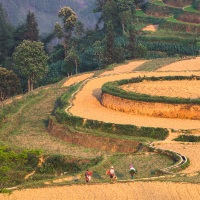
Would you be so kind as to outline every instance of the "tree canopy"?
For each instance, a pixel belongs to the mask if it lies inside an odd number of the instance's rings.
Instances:
[[[34,13],[33,13],[29,11],[27,15],[25,27],[26,27],[24,34],[24,39],[32,41],[38,41],[38,37],[39,33],[37,21],[36,21]]]
[[[15,66],[15,68],[19,71],[21,75],[27,78],[28,84],[28,91],[32,91],[35,83],[42,78],[47,71],[47,63],[48,57],[45,52],[43,43],[40,42],[24,40],[15,50],[14,54],[13,55]]]
[[[12,96],[19,93],[21,90],[20,81],[16,74],[13,71],[5,69],[5,68],[0,67],[0,97],[0,101],[3,101]]]
[[[67,56],[68,41],[71,36],[73,30],[76,24],[77,18],[78,18],[75,12],[69,7],[64,6],[66,7],[61,8],[58,14],[58,15],[61,19],[63,24],[63,27],[60,26],[58,22],[57,24],[56,22],[54,30],[56,35],[58,38],[62,36],[63,34],[64,38],[64,42],[65,56]],[[60,31],[62,30],[63,32]]]

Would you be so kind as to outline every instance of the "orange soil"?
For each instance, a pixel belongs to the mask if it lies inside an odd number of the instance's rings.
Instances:
[[[158,71],[181,71],[179,72],[184,71],[200,71],[200,57],[196,57],[196,58],[188,60],[184,60],[173,63],[167,66],[165,66],[157,70]]]
[[[112,184],[94,184],[76,185],[57,187],[53,187],[33,189],[28,189],[19,191],[15,191],[10,195],[0,194],[0,200],[66,200],[81,200],[85,199],[94,200],[113,200],[117,199],[121,200],[125,199],[129,200],[174,200],[178,199],[187,200],[200,199],[200,185],[198,184],[183,183],[163,182],[129,182],[121,183],[117,182]],[[118,112],[102,107],[99,101],[101,94],[101,88],[102,84],[108,81],[131,78],[132,77],[147,75],[147,76],[185,75],[192,75],[190,74],[200,75],[200,72],[193,73],[185,72],[186,73],[181,72],[177,73],[171,72],[166,73],[160,72],[154,72],[148,73],[144,72],[138,73],[130,73],[134,67],[136,67],[140,64],[137,62],[130,63],[131,69],[129,70],[125,67],[126,74],[117,75],[115,70],[104,73],[103,75],[111,75],[109,76],[101,76],[88,82],[76,96],[73,102],[74,104],[70,112],[81,117],[103,121],[117,123],[127,123],[144,126],[165,127],[179,129],[189,129],[200,128],[200,121],[172,119],[165,119],[146,117],[128,115],[125,113]],[[191,160],[191,165],[183,171],[186,173],[192,173],[200,171],[200,161],[196,157],[200,152],[199,144],[186,144],[170,141],[178,134],[170,133],[170,136],[164,141],[155,143],[155,145],[162,148],[174,150],[187,156]],[[65,86],[69,85],[74,83],[77,81],[72,79],[70,84],[68,82]],[[190,69],[197,65],[193,66],[190,61]],[[161,70],[165,71],[169,67],[165,67]],[[186,70],[184,66],[182,70]],[[200,131],[196,131],[198,135]]]
[[[141,30],[147,31],[151,31],[153,32],[157,31],[157,30],[159,26],[160,25],[149,25],[145,27]]]
[[[102,184],[94,184],[76,185],[57,187],[51,187],[47,188],[29,189],[18,191],[14,191],[12,195],[6,195],[0,194],[0,200],[117,200],[153,200],[175,200],[179,199],[184,200],[195,200],[200,199],[200,185],[195,184],[183,183],[159,182],[124,182],[126,183]]]
[[[108,71],[105,71],[105,72],[101,74],[101,76],[114,74],[118,74],[131,72],[138,66],[144,63],[146,61],[144,60],[138,60],[140,61],[129,62],[128,64],[124,64],[116,67],[112,70]]]
[[[88,78],[91,78],[94,74],[95,73],[90,73],[88,74],[84,74],[78,75],[74,77],[74,76],[69,78],[63,85],[63,87],[68,87],[72,85],[82,81]]]
[[[173,80],[175,81],[145,81],[138,83],[122,85],[121,88],[124,90],[139,93],[148,94],[154,96],[168,96],[172,97],[189,98],[200,98],[200,80],[183,80],[179,81]]]

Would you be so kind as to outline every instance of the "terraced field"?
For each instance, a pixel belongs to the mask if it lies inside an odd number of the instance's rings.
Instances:
[[[71,114],[85,118],[121,124],[133,124],[139,126],[164,127],[173,130],[165,141],[159,142],[155,142],[153,145],[160,148],[172,150],[185,155],[190,161],[190,166],[183,171],[181,171],[180,177],[184,177],[177,183],[166,180],[173,180],[173,176],[161,177],[164,182],[159,182],[151,179],[137,180],[136,178],[135,182],[118,180],[112,184],[106,183],[102,184],[92,183],[81,185],[77,185],[42,188],[14,191],[10,196],[0,194],[0,200],[54,200],[62,200],[66,199],[70,200],[83,199],[98,200],[130,199],[145,200],[149,199],[156,200],[177,200],[175,199],[189,200],[200,199],[200,184],[196,184],[192,181],[184,182],[184,180],[189,180],[189,178],[195,176],[199,179],[200,165],[200,160],[196,158],[200,153],[200,143],[193,143],[175,142],[173,139],[184,132],[193,132],[192,135],[200,135],[200,120],[192,120],[170,119],[140,116],[136,116],[108,109],[102,106],[100,102],[101,94],[101,86],[106,82],[115,80],[126,79],[139,76],[146,76],[191,75],[200,75],[199,65],[194,58],[188,63],[191,67],[186,69],[184,66],[181,71],[181,65],[179,65],[179,71],[176,67],[172,68],[168,72],[168,65],[155,72],[133,72],[133,70],[146,61],[133,61],[126,65],[116,67],[113,70],[104,72],[97,77],[91,78],[92,74],[86,75],[82,75],[70,79],[64,84],[68,86],[79,81],[89,79],[83,87],[75,96],[73,100],[73,106],[68,110]],[[190,87],[184,90],[191,92]],[[193,89],[194,93],[198,92]]]

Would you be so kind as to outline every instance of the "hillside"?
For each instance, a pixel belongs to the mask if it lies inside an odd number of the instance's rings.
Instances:
[[[112,119],[115,124],[124,118],[125,113],[119,112],[112,114],[112,110],[104,107],[98,101],[101,91],[101,79],[107,82],[116,79],[128,78],[141,75],[150,76],[163,75],[161,76],[175,75],[179,76],[183,74],[188,75],[194,74],[199,76],[199,72],[196,59],[192,59],[181,62],[190,62],[190,69],[182,64],[177,72],[175,66],[168,72],[171,65],[161,66],[159,71],[146,72],[132,71],[147,61],[143,60],[129,62],[128,64],[117,66],[111,70],[99,73],[95,78],[90,78],[96,74],[81,74],[65,79],[59,83],[47,86],[34,91],[32,95],[22,97],[22,104],[11,104],[20,107],[16,110],[10,110],[13,112],[6,119],[0,130],[0,137],[2,142],[6,142],[13,147],[17,146],[21,148],[36,149],[43,149],[44,153],[43,170],[47,170],[50,163],[44,164],[52,160],[54,152],[67,156],[72,164],[73,168],[75,163],[85,166],[86,157],[94,158],[100,155],[104,155],[102,160],[97,163],[92,163],[91,169],[94,173],[90,184],[85,184],[83,167],[76,172],[63,173],[52,176],[48,171],[34,171],[25,182],[22,186],[18,184],[14,191],[10,195],[0,194],[0,199],[5,200],[24,199],[32,200],[55,199],[59,200],[67,198],[68,199],[137,199],[141,200],[154,199],[184,199],[199,199],[200,177],[199,170],[200,168],[199,161],[196,157],[200,150],[198,142],[178,142],[173,139],[186,133],[199,136],[199,121],[194,125],[192,120],[185,120],[185,122],[175,119],[170,129],[168,137],[161,141],[152,140],[141,138],[144,143],[152,141],[153,147],[173,151],[185,156],[190,162],[188,167],[172,174],[168,174],[158,177],[154,174],[155,170],[174,165],[174,161],[167,159],[164,155],[160,155],[151,151],[147,152],[139,150],[137,153],[124,153],[116,151],[116,146],[122,146],[117,144],[110,145],[111,151],[105,152],[105,145],[104,141],[99,149],[83,146],[89,144],[96,148],[98,143],[104,140],[97,140],[94,142],[87,138],[105,137],[107,140],[111,138],[120,141],[126,139],[124,145],[128,146],[126,142],[134,141],[135,137],[125,137],[121,131],[119,135],[99,132],[91,128],[94,124],[97,128],[98,123],[89,123],[87,127],[91,130],[87,132],[82,129],[81,134],[85,134],[84,140],[85,144],[80,145],[79,141],[74,136],[79,136],[81,132],[74,132],[71,142],[64,141],[64,136],[70,136],[70,129],[63,129],[63,125],[57,123],[57,133],[61,133],[59,138],[46,130],[46,128],[50,113],[56,104],[63,105],[61,101],[57,101],[58,97],[63,96],[59,99],[65,101],[68,94],[73,98],[69,102],[74,105],[69,109],[69,112],[76,116],[83,117],[82,108],[88,111],[83,114],[89,114],[94,119],[93,115],[97,116],[97,120],[101,120],[101,126],[108,120]],[[154,127],[166,126],[171,123],[165,121],[165,119],[161,122],[160,118],[145,120],[143,116],[138,115],[132,124],[139,122],[145,126],[149,123],[154,123]],[[105,176],[105,171],[111,164],[114,165],[118,179],[110,184],[109,177]],[[128,166],[132,161],[139,171],[135,176],[135,181],[130,180],[128,170]],[[75,93],[72,89],[74,84],[79,83],[84,80],[88,81]],[[84,126],[86,126],[89,117],[84,118]],[[130,114],[126,113],[129,118],[126,122],[133,118]],[[181,126],[176,130],[174,129],[177,124]],[[172,64],[179,66],[179,61]],[[110,129],[106,124],[107,131]],[[49,161],[47,156],[51,156]],[[187,92],[191,91],[189,87]],[[80,122],[80,118],[76,118]],[[65,130],[65,134],[61,131]]]
[[[86,28],[93,28],[95,25],[97,18],[97,14],[92,13],[95,6],[95,0],[47,0],[49,1],[43,0],[13,0],[9,1],[5,0],[0,0],[0,4],[1,2],[4,8],[7,12],[8,17],[11,23],[16,26],[24,22],[25,19],[28,12],[29,11],[34,12],[39,26],[40,34],[47,33],[53,30],[54,24],[58,21],[58,17],[57,17],[59,9],[64,6],[68,6],[70,7],[77,13],[79,20],[83,22]]]

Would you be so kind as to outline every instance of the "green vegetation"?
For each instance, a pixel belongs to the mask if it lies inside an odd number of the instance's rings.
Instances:
[[[149,61],[148,61],[134,69],[134,71],[155,71],[161,67],[166,66],[172,63],[182,60],[183,59],[178,57],[176,58],[160,58]]]
[[[184,11],[191,12],[200,12],[198,10],[194,9],[195,8],[191,5],[192,6],[188,6],[184,8]]]
[[[163,0],[164,3],[171,6],[176,7],[183,7],[191,4],[192,2],[192,0],[182,0],[178,1],[170,0]]]
[[[163,6],[167,6],[162,2],[164,1],[158,0],[153,2],[155,5]]]
[[[124,180],[131,179],[129,172],[129,166],[132,162],[138,172],[135,176],[135,180],[136,179],[147,177],[151,177],[154,176],[151,172],[159,168],[159,169],[167,167],[174,164],[172,160],[167,157],[168,156],[157,154],[152,153],[146,154],[147,155],[141,153],[141,154],[132,155],[120,154],[111,155],[106,161],[92,168],[93,174],[93,180],[94,182],[98,182],[102,181],[109,180],[109,177],[105,174],[107,168],[108,170],[112,164],[115,168],[115,171],[117,176],[119,180]]]
[[[0,191],[4,188],[14,186],[23,182],[24,182],[24,179],[25,175],[29,173],[37,167],[38,160],[38,156],[42,153],[40,151],[26,150],[19,152],[21,151],[15,151],[5,146],[0,146],[0,180],[1,178],[0,187]]]
[[[191,77],[185,76],[168,76],[164,77],[139,77],[130,79],[126,79],[118,81],[111,82],[105,83],[102,87],[102,91],[103,93],[107,93],[112,95],[127,99],[140,101],[151,102],[157,102],[177,104],[200,104],[200,98],[194,99],[175,98],[160,96],[153,96],[145,94],[141,94],[132,92],[128,92],[124,90],[119,88],[119,86],[130,83],[137,83],[141,82],[145,80],[150,81],[157,81],[161,80],[163,81],[168,80],[166,81],[175,80],[190,80],[195,79],[200,80],[200,77],[190,76]]]
[[[73,158],[69,156],[59,155],[45,155],[45,158],[42,154],[42,151],[34,150],[28,150],[20,151],[14,150],[5,146],[0,146],[0,176],[1,180],[0,187],[0,193],[3,188],[10,187],[22,184],[29,182],[38,181],[43,179],[52,178],[56,175],[55,174],[59,175],[65,172],[70,174],[74,174],[78,172],[97,164],[101,161],[101,157],[98,157],[89,159],[81,159]],[[45,161],[39,165],[39,158],[43,157]],[[25,177],[32,173],[34,172],[30,180]]]
[[[1,82],[0,83],[0,102],[5,100],[12,96],[13,96],[19,93],[21,87],[19,79],[16,74],[12,71],[7,70],[4,68],[0,67],[0,78]]]
[[[142,10],[136,10],[136,16],[143,17],[147,16],[146,15]]]
[[[166,20],[170,22],[178,23],[182,23],[179,21],[175,18],[174,17],[174,16],[171,16],[166,19]]]
[[[188,135],[181,135],[179,136],[173,140],[177,141],[190,142],[200,142],[200,136]]]
[[[15,50],[13,57],[15,63],[15,67],[19,72],[19,73],[27,79],[28,91],[29,92],[33,90],[34,88],[34,83],[37,83],[38,80],[42,79],[47,70],[47,63],[48,57],[45,52],[43,44],[40,42],[33,41],[33,42],[29,40],[24,40]]]

